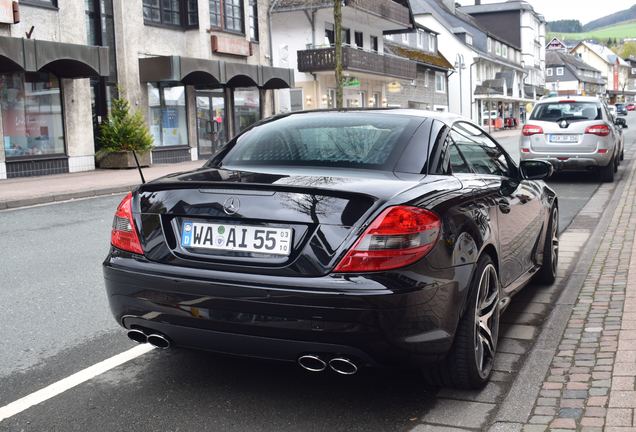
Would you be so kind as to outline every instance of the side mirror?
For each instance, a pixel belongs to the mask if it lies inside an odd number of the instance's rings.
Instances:
[[[553,175],[554,171],[554,166],[549,162],[541,160],[527,160],[520,163],[520,170],[522,178],[528,180],[544,180],[548,178]]]
[[[623,128],[627,128],[627,124],[625,119],[623,118],[618,118],[618,117],[614,120],[614,124]]]

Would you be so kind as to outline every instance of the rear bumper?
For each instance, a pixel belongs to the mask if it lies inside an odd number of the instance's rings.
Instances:
[[[595,153],[591,154],[551,153],[539,153],[531,151],[528,153],[521,152],[520,160],[526,160],[539,159],[551,162],[555,167],[557,171],[583,171],[608,166],[611,162],[614,154],[609,152],[604,154]]]
[[[302,354],[346,355],[366,366],[410,365],[442,358],[450,348],[465,293],[457,280],[469,280],[471,270],[467,267],[436,272],[436,277],[418,276],[409,282],[399,280],[403,275],[395,274],[396,280],[359,276],[348,278],[329,276],[318,278],[306,278],[303,286],[280,288],[281,277],[262,276],[258,284],[237,280],[231,282],[218,277],[217,273],[192,269],[191,276],[175,276],[171,266],[112,256],[104,264],[104,277],[110,305],[115,317],[124,328],[142,328],[162,333],[172,340],[173,345],[243,356],[289,361],[295,361]],[[404,290],[395,289],[396,285],[410,286]]]

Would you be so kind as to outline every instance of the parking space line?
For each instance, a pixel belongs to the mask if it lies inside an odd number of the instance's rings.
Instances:
[[[155,348],[148,344],[140,345],[95,364],[39,390],[0,408],[0,422],[15,415],[20,413],[33,406],[41,403],[112,369],[145,354]]]

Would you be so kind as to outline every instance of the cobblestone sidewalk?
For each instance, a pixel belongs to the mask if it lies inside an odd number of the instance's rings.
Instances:
[[[533,432],[569,430],[619,432],[636,431],[636,419],[633,414],[636,407],[636,249],[634,241],[636,229],[636,177],[632,170],[613,218],[600,244],[573,311],[532,412],[528,424],[524,425],[523,431]]]

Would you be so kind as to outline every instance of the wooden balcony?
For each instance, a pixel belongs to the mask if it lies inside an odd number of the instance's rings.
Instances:
[[[411,80],[416,79],[416,63],[410,60],[393,56],[383,55],[373,52],[364,51],[351,47],[343,47],[343,69],[347,71],[366,73],[382,76]],[[298,51],[298,70],[302,72],[315,73],[313,72],[335,71],[335,47],[324,48],[310,49]]]
[[[408,8],[391,0],[347,0],[346,5],[363,11],[376,16],[408,28],[411,27],[410,15]]]

